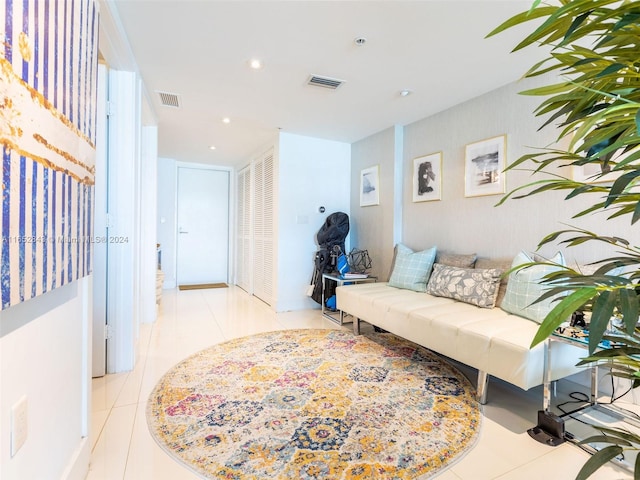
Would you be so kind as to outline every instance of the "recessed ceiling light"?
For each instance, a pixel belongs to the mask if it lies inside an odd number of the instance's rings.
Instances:
[[[263,66],[262,62],[258,59],[253,59],[249,61],[249,64],[252,69],[261,69]]]
[[[411,94],[412,92],[411,90],[405,89],[400,91],[400,96],[405,97]]]
[[[215,150],[217,148],[213,145],[212,145],[208,148],[211,150]]]
[[[229,117],[226,117],[222,119],[222,122],[226,124],[229,124],[231,121]]]
[[[354,43],[358,46],[362,46],[367,42],[366,38],[362,37],[357,37],[354,39]]]

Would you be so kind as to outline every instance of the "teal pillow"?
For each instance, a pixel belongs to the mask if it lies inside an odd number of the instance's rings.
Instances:
[[[387,285],[399,288],[412,290],[425,293],[427,284],[436,255],[436,247],[434,246],[427,250],[416,252],[401,243],[396,246],[395,260],[393,270]]]
[[[535,265],[512,272],[509,276],[505,296],[501,304],[501,308],[506,311],[532,320],[538,323],[542,322],[547,315],[557,304],[557,297],[547,299],[541,302],[533,303],[550,288],[549,286],[541,283],[546,274],[560,270],[560,268],[552,265]],[[548,260],[538,256],[522,251],[512,261],[512,268],[521,265],[532,262],[550,262],[565,266],[565,259],[559,251],[553,258]]]

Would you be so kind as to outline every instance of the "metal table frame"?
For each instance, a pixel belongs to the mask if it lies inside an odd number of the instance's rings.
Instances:
[[[340,325],[344,325],[344,312],[341,310],[337,310],[333,312],[326,308],[325,289],[327,280],[336,282],[337,286],[341,286],[347,283],[373,283],[377,282],[377,277],[373,276],[369,276],[365,278],[345,278],[336,273],[324,273],[322,276],[322,315],[332,321]]]

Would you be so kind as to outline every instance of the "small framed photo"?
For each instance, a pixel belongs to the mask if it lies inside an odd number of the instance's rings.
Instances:
[[[616,171],[612,170],[613,166],[626,159],[628,156],[637,154],[638,151],[640,151],[640,147],[636,147],[625,153],[620,153],[616,152],[611,159],[611,163],[608,167],[608,171],[603,171],[601,163],[591,163],[579,166],[574,164],[571,168],[572,179],[576,181],[589,184],[614,182],[624,171],[620,170]]]
[[[466,145],[465,152],[465,197],[470,197],[501,194],[505,193],[506,189],[505,175],[504,171],[506,164],[506,135],[501,135]]]
[[[360,206],[366,206],[379,205],[379,165],[378,165],[361,170],[360,181]]]
[[[571,167],[573,180],[584,183],[593,184],[598,183],[613,182],[619,174],[612,172],[604,173],[600,164],[589,163],[584,165],[574,165]]]
[[[413,159],[413,202],[419,202],[441,200],[442,180],[442,152],[438,152]]]

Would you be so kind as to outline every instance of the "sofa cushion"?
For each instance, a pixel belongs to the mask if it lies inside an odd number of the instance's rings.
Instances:
[[[477,269],[453,267],[435,263],[426,291],[431,295],[450,298],[484,308],[494,308],[502,271],[495,269]]]
[[[475,263],[475,269],[497,269],[506,272],[511,268],[513,258],[489,258],[479,257]],[[495,304],[495,306],[500,306],[505,295],[509,276],[503,274],[500,284]]]
[[[474,268],[476,262],[477,256],[475,253],[471,254],[459,254],[443,252],[438,251],[436,256],[435,263],[456,267],[465,268]]]
[[[402,244],[396,245],[396,252],[394,265],[388,285],[398,288],[422,292],[426,292],[426,286],[436,255],[436,248],[435,246],[423,251],[417,252]]]
[[[561,268],[553,265],[533,265],[510,273],[505,296],[500,307],[506,311],[541,323],[557,303],[556,298],[550,298],[543,301],[534,303],[549,287],[541,283],[544,276]],[[560,251],[553,258],[549,260],[537,255],[522,251],[513,259],[512,268],[531,262],[548,262],[561,265],[565,265],[564,257]]]

